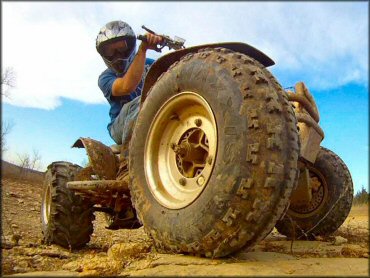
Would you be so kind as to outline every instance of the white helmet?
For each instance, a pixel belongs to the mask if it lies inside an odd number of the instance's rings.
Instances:
[[[105,25],[101,28],[98,35],[96,39],[96,48],[98,52],[102,57],[106,65],[110,68],[116,72],[120,74],[126,72],[129,66],[132,62],[134,58],[135,54],[136,42],[136,37],[134,32],[130,26],[126,23],[122,21],[111,21]],[[113,43],[122,40],[126,42],[127,48],[124,55],[122,55],[118,58],[115,59],[111,59],[105,55],[104,50],[104,46],[110,43]]]

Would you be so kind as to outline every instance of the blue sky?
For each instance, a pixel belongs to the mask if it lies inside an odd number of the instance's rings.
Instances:
[[[232,41],[245,42],[261,50],[274,60],[276,65],[269,68],[283,86],[288,87],[299,81],[304,81],[316,100],[321,116],[320,124],[326,135],[322,145],[336,152],[350,168],[357,192],[362,186],[368,187],[368,154],[369,150],[368,135],[368,3],[363,2],[190,2],[7,2],[2,2],[2,68],[12,67],[16,74],[16,87],[10,90],[10,98],[2,98],[2,122],[13,122],[14,126],[7,138],[8,150],[2,155],[5,160],[16,162],[18,154],[31,153],[35,148],[42,156],[42,171],[52,161],[65,160],[80,164],[86,159],[84,150],[69,148],[79,136],[94,138],[108,145],[113,143],[106,130],[109,107],[97,85],[97,78],[105,66],[95,49],[95,38],[100,27],[110,20],[121,19],[128,22],[137,34],[145,32],[139,27],[143,24],[157,32],[185,38],[187,47],[211,42]],[[149,51],[148,57],[158,58],[160,54]]]

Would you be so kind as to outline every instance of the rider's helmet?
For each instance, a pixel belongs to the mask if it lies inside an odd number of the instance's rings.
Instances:
[[[120,74],[126,72],[129,66],[132,62],[134,58],[135,54],[136,42],[136,37],[134,32],[130,26],[125,22],[119,20],[117,21],[112,21],[103,26],[100,30],[98,35],[96,39],[96,48],[98,52],[102,57],[106,65],[117,73]]]

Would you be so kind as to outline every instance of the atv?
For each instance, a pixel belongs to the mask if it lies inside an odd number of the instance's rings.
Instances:
[[[297,82],[293,91],[284,89],[266,68],[275,64],[267,55],[246,43],[230,42],[201,45],[184,48],[181,43],[164,36],[175,50],[159,58],[151,67],[146,77],[141,99],[141,107],[129,145],[108,146],[90,138],[79,138],[72,147],[85,148],[90,162],[84,168],[68,162],[60,161],[52,163],[47,169],[41,208],[41,216],[44,241],[72,249],[81,248],[87,244],[93,231],[94,212],[104,212],[108,229],[134,229],[143,226],[145,231],[152,239],[157,251],[195,254],[209,257],[223,257],[241,249],[249,250],[275,228],[284,235],[300,239],[308,239],[332,234],[344,222],[351,208],[353,193],[353,185],[350,173],[344,162],[333,152],[320,146],[325,134],[319,125],[319,113],[313,97],[303,82]]]

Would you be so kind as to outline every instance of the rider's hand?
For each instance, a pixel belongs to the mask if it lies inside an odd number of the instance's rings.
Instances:
[[[161,44],[163,40],[164,39],[160,36],[149,33],[147,33],[145,34],[147,42],[142,41],[141,46],[144,50],[151,49],[156,49],[158,44]]]

